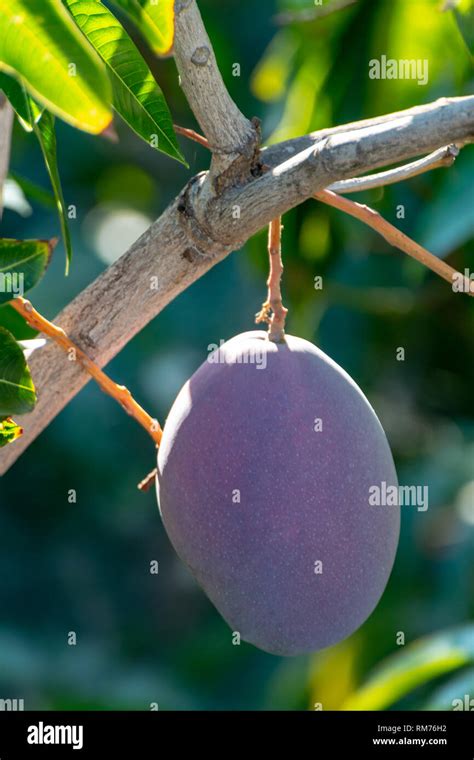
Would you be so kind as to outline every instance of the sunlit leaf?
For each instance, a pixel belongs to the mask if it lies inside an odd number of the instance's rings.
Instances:
[[[438,96],[438,87],[443,91],[454,85],[447,84],[452,80],[456,81],[468,73],[471,64],[465,53],[465,46],[449,14],[440,12],[442,3],[437,0],[416,0],[416,13],[411,2],[382,3],[380,11],[377,15],[377,22],[371,34],[372,40],[368,52],[369,62],[373,59],[380,60],[382,53],[389,59],[413,62],[410,74],[387,80],[383,78],[369,80],[372,100],[372,107],[376,113],[391,112],[394,103],[406,102],[407,106],[413,102],[426,102]]]
[[[68,222],[67,214],[58,167],[57,158],[57,151],[54,118],[47,110],[39,114],[37,105],[30,98],[30,105],[34,115],[33,124],[33,128],[40,145],[55,197],[56,207],[59,217],[63,240],[66,252],[66,274],[68,273],[70,264],[72,257],[72,245]]]
[[[454,13],[458,27],[470,53],[473,55],[474,51],[474,0],[455,0],[454,7]]]
[[[0,421],[0,448],[1,448],[11,443],[21,436],[23,432],[23,429],[15,423],[11,417],[7,417]]]
[[[36,285],[43,275],[49,263],[54,243],[53,241],[28,240],[22,241],[11,239],[0,239],[0,305],[6,303],[16,296],[22,295]]]
[[[474,625],[461,628],[427,637],[407,646],[401,651],[391,656],[379,666],[370,679],[343,704],[344,710],[382,710],[393,704],[419,686],[441,675],[474,661]]]
[[[353,636],[341,642],[336,646],[325,649],[313,655],[310,660],[309,677],[309,709],[314,710],[317,703],[323,703],[325,710],[339,710],[342,704],[355,687],[358,657],[360,648],[357,636]]]
[[[327,107],[322,91],[323,86],[330,67],[330,61],[327,55],[327,49],[324,42],[317,46],[314,58],[310,57],[298,69],[287,91],[285,106],[281,120],[277,127],[267,140],[267,144],[273,144],[305,133],[318,126],[313,120],[313,114],[317,103],[318,118],[326,111]]]
[[[35,389],[23,351],[10,333],[3,328],[0,328],[0,416],[4,417],[12,415],[29,413],[34,407],[36,402]]]
[[[112,84],[113,96],[113,104],[116,110],[132,129],[150,145],[183,162],[185,162],[179,150],[169,110],[162,92],[137,48],[114,15],[98,0],[65,0],[66,5],[81,30],[107,65]]]
[[[276,102],[284,95],[292,68],[297,46],[297,39],[291,30],[283,30],[275,35],[253,73],[251,81],[251,88],[254,95],[264,102]]]
[[[173,45],[174,37],[174,0],[111,0],[114,4],[122,10],[134,22],[154,51],[159,55],[166,55],[170,53]]]
[[[110,123],[112,115],[108,105],[110,101],[110,85],[103,66],[96,54],[83,38],[60,0],[0,0],[0,69],[14,75],[36,99],[54,113],[77,128],[93,133],[101,133]]]

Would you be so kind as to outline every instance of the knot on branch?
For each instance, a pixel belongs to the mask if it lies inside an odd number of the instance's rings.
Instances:
[[[214,150],[213,163],[211,170],[213,188],[216,194],[220,195],[226,189],[239,185],[244,185],[263,174],[263,162],[260,155],[261,141],[261,123],[259,117],[253,117],[249,123],[250,127],[245,141],[240,146],[234,146],[225,151],[221,149]],[[222,169],[221,157],[225,157],[226,168]]]
[[[198,66],[205,66],[209,60],[210,56],[210,49],[206,46],[203,46],[196,48],[191,58],[192,63]]]
[[[203,183],[207,180],[207,173],[203,172],[190,180],[179,197],[177,203],[178,219],[189,243],[182,256],[191,263],[200,257],[212,260],[225,256],[229,250],[228,246],[214,239],[211,235],[208,226],[203,218],[204,213],[197,214],[196,209],[199,205],[199,197]]]

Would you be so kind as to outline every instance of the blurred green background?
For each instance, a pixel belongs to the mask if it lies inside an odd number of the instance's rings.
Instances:
[[[377,411],[393,449],[401,483],[429,485],[429,511],[402,508],[402,539],[390,583],[376,611],[357,633],[339,645],[309,657],[287,659],[265,654],[246,644],[232,646],[231,632],[176,556],[163,530],[153,492],[140,495],[135,485],[154,467],[154,453],[146,434],[92,383],[73,401],[0,482],[0,698],[24,698],[26,709],[149,709],[154,702],[162,709],[299,709],[359,707],[452,708],[452,699],[474,696],[474,418],[473,303],[359,223],[317,203],[309,202],[284,217],[284,298],[289,309],[288,332],[315,342],[353,376]],[[318,21],[276,23],[277,13],[312,8],[312,1],[199,0],[227,87],[246,115],[261,117],[265,142],[473,91],[472,59],[451,13],[432,0],[364,0]],[[57,250],[48,274],[31,296],[35,305],[50,319],[107,266],[157,217],[191,175],[208,167],[208,156],[199,146],[181,141],[192,172],[150,149],[118,122],[119,143],[89,136],[58,123],[59,158],[66,202],[77,206],[77,219],[71,221],[75,252],[71,276],[65,280],[62,245]],[[107,368],[112,378],[127,385],[148,411],[163,421],[180,387],[207,356],[207,346],[253,327],[253,317],[265,297],[267,260],[265,230],[186,291],[149,325]],[[357,195],[412,237],[460,270],[473,266],[474,147],[465,148],[452,168],[435,171],[398,185]],[[2,225],[2,236],[25,238],[59,234],[55,210],[30,196],[25,206],[12,186]],[[425,87],[412,80],[369,80],[368,60],[382,56],[429,60],[429,80]],[[48,190],[48,182],[35,139],[15,128],[11,172]],[[196,127],[180,89],[173,59],[155,61],[132,30],[167,96],[175,123]],[[373,689],[365,686],[378,667],[383,669]],[[68,490],[77,490],[77,504],[68,503]],[[405,362],[395,359],[398,347],[406,349]],[[150,574],[151,561],[159,561],[159,575]],[[67,635],[77,633],[77,646],[68,646]],[[233,77],[232,64],[240,63],[241,77]],[[313,287],[316,276],[323,276],[323,290]],[[411,643],[424,636],[435,636],[412,648]],[[404,632],[406,647],[397,644],[398,632]],[[404,218],[396,218],[399,205],[405,208]]]

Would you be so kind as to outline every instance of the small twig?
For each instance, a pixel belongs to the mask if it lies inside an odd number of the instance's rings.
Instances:
[[[267,283],[268,289],[268,297],[261,310],[256,316],[256,323],[265,322],[269,324],[268,337],[274,342],[283,342],[285,333],[285,323],[288,310],[283,306],[281,290],[281,280],[283,272],[283,266],[281,252],[281,234],[282,228],[280,216],[270,223],[269,228],[268,248],[270,264],[270,271]]]
[[[335,12],[343,9],[357,2],[357,0],[333,0],[333,2],[311,8],[285,12],[276,15],[273,20],[276,24],[281,26],[293,23],[305,23],[315,21],[325,17]]]
[[[132,417],[146,430],[158,447],[162,436],[162,430],[157,420],[150,417],[146,411],[135,401],[130,392],[126,387],[118,385],[113,381],[76,345],[70,339],[62,329],[50,322],[34,309],[30,301],[22,297],[17,297],[10,301],[10,305],[19,313],[32,328],[41,332],[50,338],[59,346],[68,353],[71,360],[77,360],[98,384],[102,391],[114,398],[123,408]]]
[[[397,183],[434,169],[452,166],[460,151],[457,145],[452,144],[437,150],[420,160],[386,171],[361,177],[344,180],[334,183],[326,189],[338,193],[352,193]]]
[[[464,291],[473,297],[474,293],[471,290],[471,283],[469,279],[421,246],[395,227],[374,210],[369,207],[344,198],[329,190],[324,190],[315,194],[315,198],[360,220],[375,230],[390,244],[398,248],[430,269],[452,285],[455,279],[462,278],[464,283]]]
[[[138,484],[137,489],[145,493],[149,491],[153,487],[158,471],[156,467]]]
[[[191,140],[200,144],[208,149],[211,149],[210,143],[206,138],[195,131],[195,130],[179,126],[180,125],[173,125],[176,133],[181,135]]]

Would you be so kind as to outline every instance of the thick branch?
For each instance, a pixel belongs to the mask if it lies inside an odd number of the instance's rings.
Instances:
[[[261,176],[237,186],[231,186],[214,199],[201,192],[208,182],[206,173],[194,178],[181,194],[130,250],[75,299],[55,320],[96,363],[103,367],[157,314],[176,296],[232,251],[242,246],[250,236],[270,223],[274,219],[334,182],[431,152],[452,142],[460,144],[474,140],[474,97],[442,99],[433,104],[379,119],[374,125],[361,128],[357,124],[350,130],[340,128],[292,158]],[[0,452],[0,474],[4,473],[37,436],[86,383],[90,377],[76,363],[66,362],[55,346],[48,346],[32,355],[31,367],[40,398],[36,409],[21,421],[25,430],[24,437]],[[288,156],[288,142],[284,148],[278,146],[268,149],[266,163],[278,156]]]
[[[395,114],[395,118],[385,117],[382,122],[371,127],[357,128],[329,135],[277,166],[247,185],[231,188],[213,203],[206,213],[206,220],[210,228],[217,231],[217,239],[231,245],[237,241],[243,242],[273,219],[298,205],[318,191],[336,182],[384,166],[395,164],[435,150],[453,142],[461,144],[474,141],[474,96],[463,98],[442,99],[428,107],[411,109]],[[231,212],[240,208],[240,218]],[[280,153],[277,146],[270,156]]]
[[[294,138],[266,148],[262,151],[262,158],[269,167],[275,167],[305,149],[315,145],[321,140],[331,136],[350,131],[377,127],[387,122],[394,122],[399,118],[417,119],[434,112],[439,124],[453,117],[452,106],[457,103],[460,109],[465,111],[465,116],[470,126],[460,139],[452,136],[446,140],[445,144],[452,142],[461,147],[463,143],[474,142],[472,119],[474,103],[474,95],[461,98],[441,98],[431,103],[409,109],[332,127],[320,130],[300,137]],[[460,124],[464,119],[458,120],[458,113],[455,120]],[[442,143],[438,142],[436,148],[442,147]],[[427,152],[422,149],[418,155]]]
[[[225,86],[208,36],[195,0],[175,0],[176,28],[174,53],[180,76],[180,82],[195,116],[209,142],[213,155],[212,175],[217,176],[224,172],[235,162],[240,160],[249,167],[254,159],[255,152],[258,147],[259,135],[255,125],[242,114],[231,98]]]

